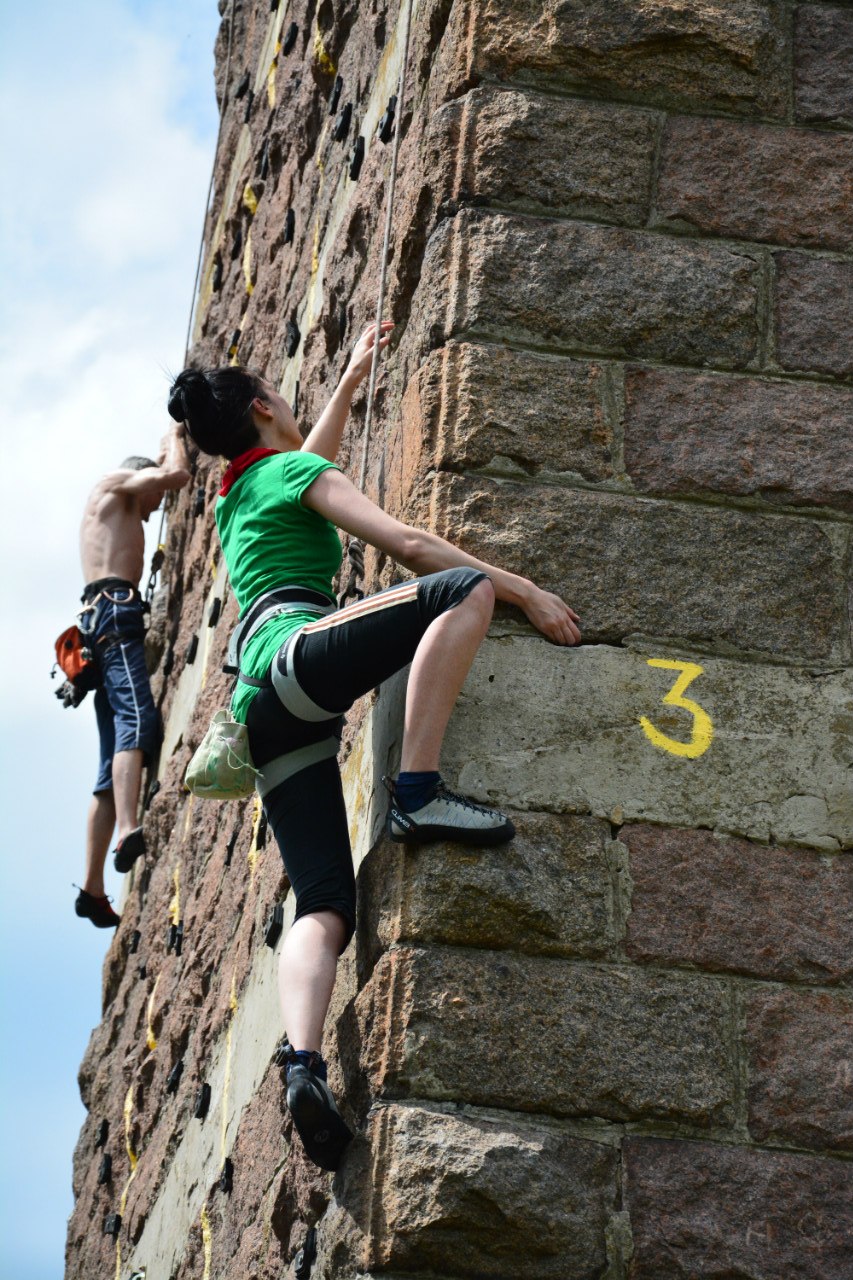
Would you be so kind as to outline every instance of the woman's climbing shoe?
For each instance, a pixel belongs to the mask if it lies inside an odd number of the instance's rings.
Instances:
[[[120,922],[120,916],[113,910],[108,897],[96,897],[81,889],[75,902],[75,911],[78,917],[87,918],[98,928],[116,927]]]
[[[439,841],[455,841],[471,845],[486,846],[502,844],[513,838],[515,831],[513,823],[498,810],[478,804],[469,798],[451,791],[439,780],[433,797],[427,804],[409,813],[398,802],[393,781],[383,778],[391,796],[387,825],[390,838],[397,842],[417,844]]]
[[[280,1047],[276,1056],[277,1065],[284,1067],[287,1085],[286,1102],[308,1157],[321,1168],[332,1171],[337,1169],[345,1149],[353,1136],[340,1114],[325,1078],[326,1067],[320,1053],[297,1054],[286,1040]]]
[[[135,861],[145,853],[145,844],[142,826],[131,831],[127,836],[118,841],[114,854],[114,865],[117,872],[122,873],[129,871]]]

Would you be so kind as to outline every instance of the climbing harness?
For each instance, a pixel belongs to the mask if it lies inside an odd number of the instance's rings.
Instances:
[[[255,600],[232,633],[229,644],[226,664],[223,669],[228,674],[238,674],[243,650],[248,642],[265,623],[282,614],[297,612],[310,612],[320,617],[335,611],[335,605],[322,593],[303,586],[293,585],[265,592]]]
[[[385,298],[401,130],[402,113],[408,69],[410,42],[412,0],[400,0],[406,7],[403,42],[403,54],[397,93],[390,101],[385,115],[380,123],[380,140],[386,141],[394,124],[389,122],[389,112],[392,120],[398,104],[400,108],[397,126],[394,130],[379,281],[379,289],[376,312],[375,331],[363,436],[359,490],[364,491],[367,465],[367,452],[374,405],[378,372],[381,328]],[[339,597],[339,603],[342,607],[348,599],[362,599],[365,593],[360,585],[364,575],[364,544],[359,538],[349,537],[347,552],[350,568],[348,580]]]

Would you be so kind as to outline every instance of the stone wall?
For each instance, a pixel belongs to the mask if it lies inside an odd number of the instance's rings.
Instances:
[[[368,451],[367,491],[388,509],[563,594],[583,616],[584,646],[555,650],[510,610],[499,612],[450,727],[445,774],[472,793],[511,808],[520,834],[500,852],[436,847],[409,854],[383,840],[377,781],[399,750],[400,681],[351,715],[343,761],[359,878],[360,926],[344,961],[327,1034],[333,1082],[359,1135],[335,1179],[309,1166],[292,1138],[272,1055],[280,1030],[266,920],[277,901],[291,919],[292,896],[256,805],[197,802],[182,791],[183,768],[228,688],[220,669],[235,614],[211,519],[220,468],[201,459],[194,486],[174,504],[156,627],[165,742],[145,821],[150,857],[133,873],[104,973],[104,1014],[80,1071],[87,1117],[75,1156],[67,1277],[163,1280],[294,1276],[309,1227],[317,1228],[313,1278],[556,1280],[838,1280],[849,1275],[853,1209],[853,846],[850,570],[853,503],[853,6],[788,0],[415,0],[389,288],[396,337],[383,374]],[[393,2],[236,2],[227,87],[230,0],[223,0],[216,91],[226,101],[191,352],[198,363],[238,358],[264,368],[309,424],[319,413],[375,305],[389,149],[375,135],[400,71],[402,26]],[[343,460],[358,474],[365,403],[357,401]],[[395,568],[369,553],[369,587],[394,581]],[[349,154],[360,134],[366,155],[354,181]]]

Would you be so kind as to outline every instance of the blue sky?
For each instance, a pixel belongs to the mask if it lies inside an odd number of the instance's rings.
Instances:
[[[0,754],[4,843],[0,874],[3,1054],[0,1058],[0,1277],[4,1280],[60,1280],[71,1195],[71,1155],[84,1114],[76,1084],[77,1068],[100,1011],[101,963],[110,938],[74,916],[72,882],[81,878],[84,822],[98,758],[91,698],[76,711],[63,711],[51,693],[52,641],[73,619],[81,586],[76,536],[85,496],[96,479],[128,453],[155,453],[166,426],[167,371],[180,368],[218,119],[213,89],[213,46],[219,22],[216,0],[82,0],[72,5],[49,0],[39,5],[5,5],[0,60],[0,128],[4,199],[0,204],[0,404],[2,408],[4,497],[0,509],[3,614],[0,689],[3,712]],[[107,889],[118,899],[120,878],[109,868]]]

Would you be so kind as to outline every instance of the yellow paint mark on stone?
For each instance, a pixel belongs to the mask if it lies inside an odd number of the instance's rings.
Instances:
[[[246,239],[242,261],[245,286],[247,295],[251,296],[254,290],[254,284],[252,278],[252,263],[251,259],[252,255],[251,232],[248,232]]]
[[[162,974],[158,974],[148,1001],[147,1012],[147,1028],[146,1041],[148,1049],[152,1052],[156,1050],[158,1044],[153,1028],[153,1012],[155,999],[161,975]]]
[[[267,90],[268,100],[270,108],[275,108],[276,104],[276,95],[275,80],[278,63],[278,56],[281,50],[281,43],[279,40],[275,47],[275,54],[270,65],[267,77]]]
[[[180,923],[181,916],[180,911],[180,870],[181,862],[179,858],[176,864],[173,873],[173,878],[174,892],[170,903],[168,912],[171,923],[176,926]],[[189,812],[193,797],[192,795],[188,804],[188,815]],[[185,823],[184,839],[186,836],[188,823]]]
[[[320,221],[319,216],[316,220],[312,247],[311,268],[311,278],[315,277],[319,269],[320,263],[319,253],[320,235]]]
[[[714,727],[710,716],[698,703],[683,696],[686,690],[693,680],[703,673],[703,667],[685,660],[647,659],[647,666],[680,672],[676,682],[662,700],[665,705],[678,707],[688,711],[694,717],[690,742],[683,742],[672,738],[658,730],[646,716],[640,717],[639,722],[648,739],[658,748],[678,757],[696,759],[706,752],[710,746],[714,735]]]
[[[251,216],[254,216],[258,207],[258,200],[250,183],[247,183],[244,189],[242,199],[243,206],[247,209]]]
[[[200,1217],[204,1257],[204,1267],[202,1280],[209,1280],[211,1271],[212,1245],[211,1231],[206,1201],[202,1208]]]
[[[314,58],[323,73],[333,76],[337,75],[337,68],[327,52],[322,37],[318,24],[315,31],[314,44]]]
[[[252,838],[247,858],[250,868],[250,884],[253,883],[258,856],[258,848],[257,843],[258,831],[263,811],[262,802],[260,796],[256,792],[253,802]]]
[[[122,1191],[119,1207],[119,1214],[124,1217],[129,1189],[136,1175],[137,1170],[138,1158],[133,1148],[131,1135],[132,1131],[132,1116],[134,1097],[134,1087],[131,1083],[126,1096],[123,1110],[125,1130],[125,1143],[131,1171]],[[119,1235],[116,1239],[116,1269],[115,1274],[116,1280],[121,1280],[122,1265],[121,1242]]]
[[[238,1006],[236,994],[236,970],[232,975],[229,1003],[230,1016],[226,1039],[226,1055],[221,1114],[221,1138],[220,1165],[224,1165],[226,1154],[226,1139],[228,1115],[227,1107],[231,1077],[233,1018]]]

